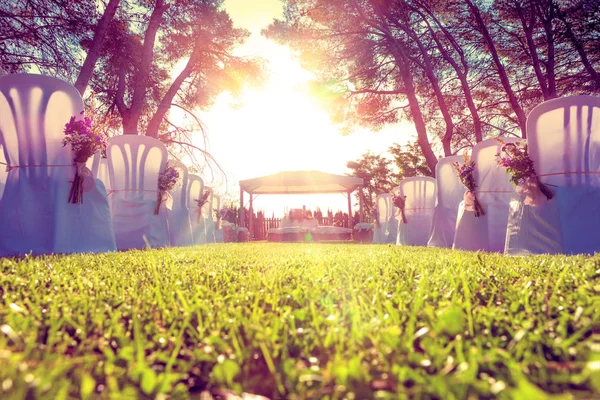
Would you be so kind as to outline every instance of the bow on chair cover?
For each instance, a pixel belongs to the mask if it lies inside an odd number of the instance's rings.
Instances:
[[[158,174],[165,169],[167,160],[167,149],[160,141],[154,138],[140,135],[124,135],[111,138],[107,150],[107,160],[111,192],[110,196],[112,217],[116,240],[118,249],[144,248],[148,246],[157,247],[169,246],[170,242],[167,215],[165,207],[161,207],[158,215],[153,215],[158,193]]]
[[[398,227],[398,235],[397,244],[403,245],[426,246],[429,238],[436,199],[436,182],[434,178],[426,177],[411,177],[403,179],[398,187],[393,190],[397,195],[406,196],[404,212],[406,216],[407,224],[399,220]]]
[[[0,142],[4,149],[5,162],[9,166],[3,195],[0,203],[0,242],[0,255],[11,255],[83,252],[99,252],[115,250],[115,245],[106,193],[103,189],[87,182],[88,191],[84,195],[83,204],[69,204],[67,200],[77,167],[84,173],[83,167],[74,166],[70,146],[64,147],[61,142],[65,125],[73,115],[79,118],[84,106],[80,95],[71,85],[57,79],[40,75],[17,74],[0,77]]]
[[[463,200],[466,189],[461,183],[453,166],[455,162],[461,164],[463,163],[463,157],[457,156],[445,157],[437,163],[436,170],[436,183],[437,203],[434,209],[430,236],[428,242],[428,247],[452,247],[455,231],[456,222],[459,204]]]
[[[509,181],[510,177],[503,168],[498,168],[495,156],[500,152],[501,144],[494,139],[489,139],[479,143],[473,147],[471,159],[475,162],[474,178],[477,186],[476,195],[485,212],[483,216],[475,217],[474,212],[466,209],[464,202],[459,205],[453,248],[476,251],[478,250],[499,252],[503,251],[505,242],[509,205],[511,199],[515,192],[514,185]],[[515,138],[500,138],[503,142],[508,143],[523,140]]]
[[[584,253],[589,254],[600,251],[600,236],[597,231],[600,224],[600,110],[600,98],[589,96],[571,96],[546,101],[534,108],[529,115],[527,121],[528,150],[538,177],[555,195],[551,200],[539,196],[533,201],[523,194],[515,194],[511,200],[506,239],[505,253],[519,255],[547,253],[577,254]]]

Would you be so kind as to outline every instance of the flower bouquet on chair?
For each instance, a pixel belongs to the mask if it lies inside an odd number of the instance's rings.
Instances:
[[[540,203],[542,193],[548,201],[555,196],[550,189],[544,184],[538,178],[532,161],[528,154],[527,144],[522,142],[510,143],[506,143],[499,139],[495,139],[502,144],[500,153],[496,154],[497,165],[506,169],[506,172],[511,175],[510,181],[515,185],[517,193],[525,195],[524,204],[537,207]]]
[[[172,205],[172,198],[168,192],[173,189],[176,185],[179,179],[180,174],[178,170],[171,166],[167,165],[164,171],[159,174],[158,183],[158,194],[156,203],[154,211],[154,215],[158,215],[160,210],[161,205],[165,205],[167,209],[171,209]]]
[[[211,190],[208,189],[203,191],[201,198],[195,200],[197,204],[197,211],[196,209],[197,217],[197,222],[199,223],[202,216],[202,210],[203,206],[207,203],[209,198],[211,194]]]
[[[394,206],[398,208],[400,210],[400,214],[402,223],[407,224],[407,220],[405,214],[405,210],[406,196],[402,196],[401,194],[395,195],[397,194],[392,193],[392,199]]]
[[[475,164],[466,152],[463,157],[464,161],[463,166],[458,163],[452,163],[462,184],[467,190],[464,196],[464,208],[469,211],[474,211],[475,217],[479,217],[485,215],[485,212],[481,204],[478,200],[475,191],[477,186],[473,175]]]
[[[62,141],[63,147],[70,143],[73,154],[74,152],[73,160],[76,170],[69,194],[68,202],[74,204],[79,204],[83,202],[83,193],[90,191],[94,188],[95,182],[91,172],[86,166],[87,160],[98,151],[105,152],[107,145],[105,137],[92,129],[92,120],[86,116],[80,120],[76,120],[74,115],[65,126],[64,132],[65,136]]]

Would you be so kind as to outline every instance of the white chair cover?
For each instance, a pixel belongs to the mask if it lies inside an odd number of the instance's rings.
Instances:
[[[110,190],[109,181],[108,164],[106,158],[102,157],[100,153],[96,153],[95,155],[88,160],[87,165],[92,172],[93,177],[101,182],[108,192]]]
[[[200,210],[198,209],[197,202],[202,196],[204,189],[204,184],[202,179],[198,176],[190,173],[188,176],[189,195],[188,204],[190,205],[189,210],[189,215],[191,223],[193,240],[195,245],[206,244],[206,234],[204,222],[204,218]]]
[[[7,175],[4,193],[0,202],[0,255],[5,256],[10,255],[85,252],[100,252],[116,250],[106,193],[102,187],[96,187],[83,195],[83,204],[72,204],[67,201],[75,171],[70,147],[63,147],[64,127],[72,115],[81,118],[80,113],[83,109],[83,102],[77,90],[66,82],[50,77],[40,75],[19,74],[0,77],[0,142],[4,148],[5,162],[12,167]]]
[[[0,143],[0,198],[1,200],[3,194],[6,183],[8,172],[7,174],[6,166],[7,162],[4,153],[3,147]]]
[[[213,243],[217,242],[215,234],[217,229],[216,225],[216,221],[215,212],[220,209],[220,204],[221,200],[219,196],[212,191],[211,194],[210,199],[202,210],[205,216],[205,224],[207,243]]]
[[[455,229],[459,204],[463,200],[466,189],[461,183],[452,164],[455,163],[463,164],[463,157],[457,156],[452,156],[441,159],[436,166],[436,180],[437,202],[433,214],[432,227],[427,246],[432,247],[452,247],[454,240]]]
[[[400,216],[398,216],[398,232],[397,245],[426,246],[428,241],[431,228],[434,208],[436,204],[436,182],[434,178],[428,177],[410,177],[402,180],[397,188],[393,189],[394,193],[406,196],[405,209],[405,215],[408,223],[403,223]]]
[[[214,243],[214,233],[215,227],[213,218],[212,205],[214,193],[212,192],[212,188],[208,187],[205,187],[204,190],[210,190],[211,194],[209,197],[207,202],[202,206],[201,213],[202,217],[201,217],[203,229],[205,233],[205,243]]]
[[[171,191],[173,199],[173,204],[172,209],[167,211],[169,226],[170,242],[172,246],[189,246],[193,244],[192,231],[190,218],[189,199],[190,198],[188,178],[188,170],[185,165],[178,161],[171,160],[170,165],[176,168],[180,171],[180,184],[176,189]]]
[[[394,215],[394,209],[392,199],[392,195],[388,193],[383,193],[385,194],[378,195],[375,201],[375,206],[378,211],[378,224],[375,224],[373,239],[373,243],[380,244],[395,244],[397,236],[397,222]]]
[[[527,129],[529,152],[540,180],[548,186],[555,196],[548,202],[544,196],[537,206],[525,205],[523,196],[515,195],[511,203],[506,240],[505,253],[521,255],[540,253],[562,253],[567,254],[590,253],[600,251],[600,236],[597,232],[600,222],[600,97],[584,96],[574,96],[555,99],[542,103],[532,110],[527,119]]]
[[[118,249],[145,248],[147,242],[151,247],[170,245],[166,208],[162,205],[158,215],[154,215],[154,210],[158,194],[158,181],[159,173],[165,170],[167,159],[167,148],[158,140],[151,137],[136,135],[122,135],[110,138],[107,153],[107,159],[111,192],[110,199],[112,217],[116,241]]]
[[[515,192],[514,185],[509,181],[510,177],[504,168],[498,167],[495,155],[500,152],[501,144],[492,138],[474,145],[472,152],[472,158],[475,163],[474,177],[477,185],[476,194],[485,212],[485,216],[475,217],[474,212],[465,210],[463,201],[459,206],[456,229],[453,248],[475,251],[479,250],[495,252],[502,252],[504,249],[509,206],[510,201]],[[524,139],[512,138],[500,138],[505,142],[515,142]]]

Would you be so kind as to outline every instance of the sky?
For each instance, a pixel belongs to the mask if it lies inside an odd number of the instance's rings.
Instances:
[[[394,143],[405,143],[415,136],[413,125],[407,122],[387,127],[377,133],[364,129],[343,137],[316,99],[310,96],[309,83],[314,76],[304,69],[291,50],[262,36],[260,31],[269,25],[273,19],[282,17],[282,5],[279,0],[225,0],[224,7],[231,17],[235,26],[248,29],[252,34],[244,45],[235,50],[237,56],[258,56],[266,60],[268,70],[267,81],[258,89],[246,88],[236,101],[227,92],[220,95],[212,108],[200,116],[207,129],[209,150],[229,177],[227,188],[221,185],[221,191],[228,190],[230,196],[239,197],[239,180],[274,174],[280,171],[305,170],[316,170],[338,174],[345,174],[351,172],[345,167],[348,161],[355,160],[368,151],[378,154],[383,153]],[[306,206],[313,209],[318,205],[322,208],[346,209],[346,201],[341,194],[314,196],[264,196],[257,200],[254,208],[281,215],[285,209]],[[205,176],[206,185],[211,185],[211,177]]]

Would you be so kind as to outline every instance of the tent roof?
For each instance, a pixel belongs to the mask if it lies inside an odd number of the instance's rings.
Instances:
[[[240,181],[240,187],[248,193],[257,194],[297,194],[320,193],[344,193],[355,190],[364,183],[362,178],[358,178],[349,176],[331,174],[318,171],[286,171],[277,173],[272,175],[245,180]]]

